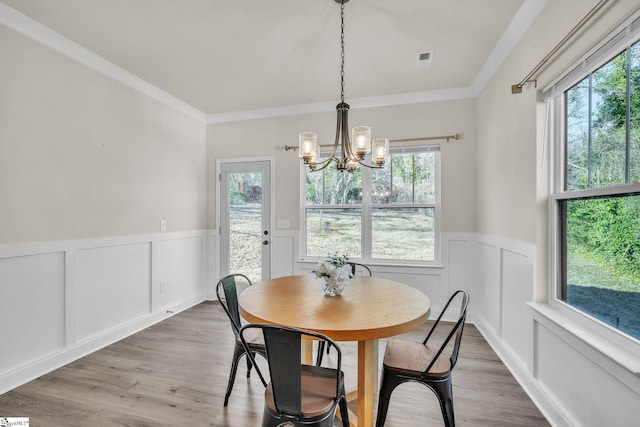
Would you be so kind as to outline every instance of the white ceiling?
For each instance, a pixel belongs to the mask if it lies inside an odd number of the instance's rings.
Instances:
[[[210,117],[237,112],[301,108],[309,104],[326,103],[334,108],[340,97],[340,5],[332,0],[3,0],[6,6],[0,12],[21,12],[16,19],[42,25],[134,75]],[[383,105],[401,99],[427,98],[436,94],[478,91],[547,0],[352,0],[345,5],[346,101]],[[416,54],[428,50],[433,51],[431,68],[416,69]]]

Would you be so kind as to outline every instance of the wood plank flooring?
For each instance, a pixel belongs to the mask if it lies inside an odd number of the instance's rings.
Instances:
[[[132,336],[78,360],[0,396],[0,416],[29,417],[31,426],[182,426],[255,427],[260,425],[263,405],[263,388],[256,374],[247,379],[245,363],[241,364],[228,407],[223,408],[223,399],[226,388],[234,342],[227,317],[217,302],[205,302]],[[455,415],[458,426],[545,426],[549,425],[473,325],[466,325],[459,360],[453,374]],[[385,427],[443,426],[437,400],[431,391],[419,384],[405,384],[394,391]],[[343,350],[343,363],[348,389],[356,388],[356,343],[340,343]],[[425,326],[405,336],[416,341],[423,339],[429,327]],[[335,350],[325,357],[329,365],[335,355]],[[385,344],[381,340],[380,345],[381,359]]]

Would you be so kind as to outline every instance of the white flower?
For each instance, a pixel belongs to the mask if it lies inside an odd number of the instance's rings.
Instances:
[[[323,261],[317,264],[316,268],[313,272],[317,278],[329,278],[336,282],[345,282],[352,278],[352,272],[350,264],[348,264],[348,257],[344,256],[333,255],[329,260]]]
[[[351,266],[346,255],[340,256],[336,254],[325,261],[318,263],[315,270],[313,270],[317,279],[322,279],[320,286],[325,295],[332,296],[340,295],[345,287],[345,286],[353,276]]]

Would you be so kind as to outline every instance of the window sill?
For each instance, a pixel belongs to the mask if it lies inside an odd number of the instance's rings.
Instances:
[[[397,268],[412,269],[419,269],[423,270],[434,269],[444,269],[444,265],[440,263],[436,264],[426,264],[408,263],[410,262],[403,263],[399,262],[395,263],[391,261],[383,262],[372,262],[364,261],[360,259],[353,259],[357,262],[361,262],[365,264],[371,268],[376,268],[380,267],[383,269],[388,267],[393,269]],[[301,264],[305,264],[314,265],[324,260],[323,258],[311,259],[298,259],[297,262]]]
[[[529,306],[537,313],[578,340],[582,343],[611,360],[637,377],[640,377],[640,358],[608,339],[596,333],[581,325],[547,304],[541,303],[528,303]]]

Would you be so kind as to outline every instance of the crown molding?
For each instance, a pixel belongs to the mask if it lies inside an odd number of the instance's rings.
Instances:
[[[184,114],[202,122],[206,121],[206,114],[199,110],[109,61],[23,14],[5,4],[0,2],[0,23],[36,41],[125,85],[178,111]]]
[[[178,111],[203,123],[210,124],[300,115],[335,111],[335,101],[313,103],[221,113],[207,114],[131,73],[45,26],[1,2],[0,3],[0,23],[123,84]],[[482,90],[523,36],[529,27],[549,0],[525,0],[470,86],[448,89],[378,96],[355,98],[349,100],[350,106],[356,108],[371,108],[475,98]]]
[[[472,83],[471,88],[474,97],[477,97],[511,52],[522,38],[531,25],[546,5],[549,0],[525,0],[508,26],[482,67]]]
[[[352,98],[347,101],[351,108],[371,108],[423,103],[472,98],[473,94],[470,87],[441,90],[437,90],[369,97]],[[336,101],[293,105],[280,107],[249,110],[207,115],[206,123],[211,124],[238,121],[251,120],[319,113],[332,112],[336,110]]]

